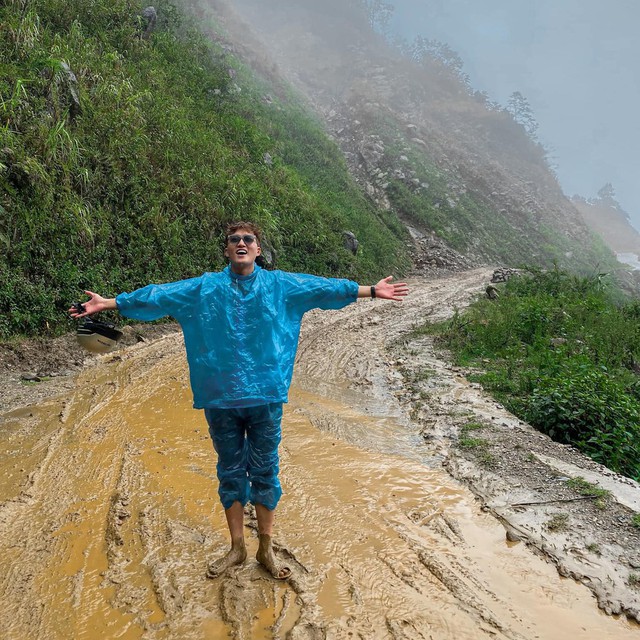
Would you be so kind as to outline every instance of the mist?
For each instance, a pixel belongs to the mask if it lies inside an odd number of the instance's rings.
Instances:
[[[640,127],[638,123],[640,39],[637,32],[640,21],[640,3],[635,0],[613,0],[606,4],[598,0],[539,0],[535,3],[528,0],[449,0],[386,0],[396,8],[389,25],[392,32],[411,41],[417,35],[445,42],[460,54],[473,87],[486,93],[504,106],[513,91],[520,91],[529,101],[539,126],[538,137],[547,149],[566,195],[594,196],[607,181],[614,185],[617,202],[628,212],[635,227],[640,229],[640,183],[637,178],[639,168]]]

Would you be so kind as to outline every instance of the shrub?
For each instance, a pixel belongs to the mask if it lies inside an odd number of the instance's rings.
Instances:
[[[619,472],[640,479],[640,382],[635,371],[640,360],[640,314],[638,301],[624,301],[601,274],[584,278],[555,268],[547,272],[531,268],[520,277],[513,278],[505,285],[498,300],[479,299],[463,314],[457,314],[440,328],[440,339],[454,352],[461,363],[479,365],[483,370],[474,376],[514,413],[556,440],[576,446],[596,460]]]

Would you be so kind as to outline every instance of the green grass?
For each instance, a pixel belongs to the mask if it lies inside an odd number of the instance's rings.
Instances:
[[[391,273],[399,275],[408,268],[403,230],[395,214],[378,212],[350,178],[341,153],[291,91],[281,86],[269,102],[264,97],[275,90],[219,45],[206,40],[174,6],[165,0],[155,3],[159,17],[158,28],[149,40],[141,39],[138,15],[144,4],[130,0],[97,3],[86,0],[34,0],[27,5],[11,1],[0,7],[0,304],[0,337],[62,332],[71,328],[64,310],[88,288],[110,296],[152,282],[175,280],[222,268],[223,229],[230,220],[249,219],[260,224],[281,268],[369,281]],[[76,74],[81,113],[72,114],[64,64]],[[342,231],[353,231],[361,243],[356,257],[343,247]]]
[[[575,446],[612,469],[636,479],[640,478],[640,381],[635,370],[640,360],[640,302],[624,300],[600,275],[581,277],[556,269],[545,272],[533,269],[529,273],[509,281],[498,300],[479,299],[464,315],[456,314],[451,321],[439,326],[439,340],[454,352],[458,364],[475,367],[478,371],[472,378],[478,381],[512,412],[556,440]]]
[[[481,430],[487,426],[485,424],[478,422],[468,422],[461,426],[460,429],[461,434],[468,434],[469,432]]]
[[[567,481],[567,485],[578,493],[579,495],[587,497],[606,498],[610,497],[610,492],[595,485],[578,476],[579,477],[572,478]]]
[[[595,498],[594,503],[598,509],[604,509],[611,495],[610,491],[601,488],[587,481],[583,478],[578,476],[567,481],[567,486],[568,486],[582,496]]]
[[[484,448],[488,446],[488,442],[484,439],[465,436],[461,436],[458,442],[460,447],[466,449],[471,449]]]

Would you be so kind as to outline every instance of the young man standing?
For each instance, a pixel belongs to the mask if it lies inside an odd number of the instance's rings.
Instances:
[[[409,292],[406,283],[391,284],[391,276],[383,279],[374,286],[360,286],[353,281],[261,269],[255,261],[261,253],[259,228],[251,222],[238,222],[228,226],[224,253],[230,264],[222,271],[168,284],[152,285],[108,299],[89,291],[84,292],[91,297],[80,314],[75,307],[68,311],[77,318],[114,308],[127,317],[148,322],[169,315],[179,322],[183,330],[195,408],[204,410],[218,460],[219,495],[224,508],[231,539],[231,550],[208,566],[207,576],[214,578],[230,567],[244,562],[247,555],[244,539],[244,506],[249,500],[255,505],[259,537],[259,547],[256,558],[275,579],[287,579],[292,571],[278,563],[271,542],[275,510],[282,493],[278,477],[279,467],[278,448],[281,438],[282,404],[287,401],[302,318],[305,312],[314,308],[339,309],[365,296],[400,301]]]

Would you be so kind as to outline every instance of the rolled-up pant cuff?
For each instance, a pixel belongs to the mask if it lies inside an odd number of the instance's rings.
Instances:
[[[236,500],[244,506],[249,500],[254,504],[261,504],[270,510],[275,509],[283,492],[278,478],[279,468],[278,448],[281,438],[282,403],[274,403],[262,406],[234,409],[205,409],[205,415],[209,425],[209,432],[218,457],[216,469],[219,482],[218,494],[224,508],[229,509]]]

